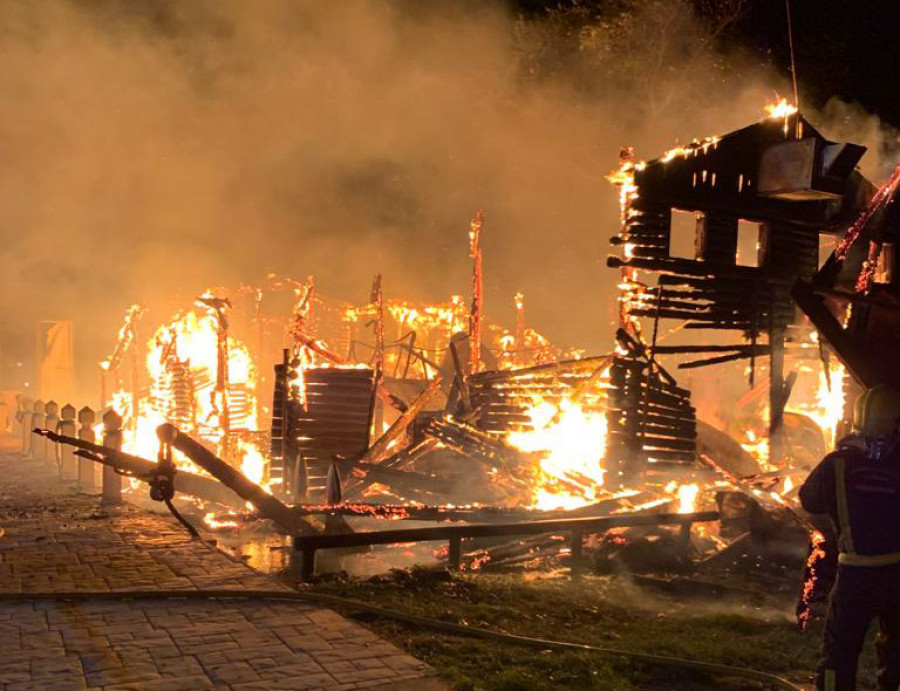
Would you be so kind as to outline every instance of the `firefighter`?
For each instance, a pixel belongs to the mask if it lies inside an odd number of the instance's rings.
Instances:
[[[825,625],[823,651],[816,682],[819,691],[851,691],[855,689],[858,658],[871,620],[878,619],[879,629],[876,645],[878,660],[878,690],[897,691],[900,686],[900,392],[881,385],[864,392],[855,402],[853,418],[854,433],[839,442],[837,450],[827,456],[811,473],[798,493],[804,510],[814,514],[829,514],[838,536],[838,575],[830,595]]]

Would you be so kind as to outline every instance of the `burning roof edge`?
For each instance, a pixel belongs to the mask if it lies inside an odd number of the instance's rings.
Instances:
[[[634,181],[640,197],[687,210],[718,208],[752,219],[776,219],[817,227],[824,230],[839,226],[857,213],[874,188],[855,167],[867,149],[857,144],[833,142],[827,139],[798,112],[784,117],[768,118],[721,136],[711,137],[669,150],[656,159],[635,166]]]

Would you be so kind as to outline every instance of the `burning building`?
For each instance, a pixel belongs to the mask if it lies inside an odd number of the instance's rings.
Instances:
[[[314,280],[270,276],[261,285],[211,290],[157,328],[145,345],[137,332],[143,308],[129,309],[112,356],[103,364],[104,398],[125,417],[125,451],[148,458],[157,453],[156,427],[168,421],[249,480],[265,495],[294,505],[277,509],[285,524],[304,530],[296,516],[423,518],[576,515],[591,517],[651,510],[689,514],[731,490],[770,511],[791,510],[792,490],[807,466],[826,450],[842,411],[842,366],[830,357],[831,348],[859,381],[894,381],[890,370],[873,375],[869,361],[888,345],[860,352],[849,329],[891,338],[894,235],[892,199],[899,174],[878,194],[856,169],[863,147],[830,142],[796,111],[783,104],[765,120],[728,134],[695,142],[643,163],[626,149],[612,178],[621,191],[621,226],[612,243],[622,250],[607,263],[620,271],[620,321],[610,352],[592,356],[556,347],[526,324],[524,297],[515,294],[516,324],[508,329],[487,318],[482,295],[481,212],[471,223],[468,252],[473,263],[471,300],[458,295],[434,305],[392,297],[382,276],[376,276],[363,305],[332,299],[319,293]],[[751,401],[766,399],[767,428],[759,436],[768,452],[753,458],[736,440],[704,423],[686,387],[661,360],[675,360],[680,371],[726,363],[746,363]],[[831,260],[819,271],[822,238],[844,237]],[[797,372],[812,371],[823,384],[811,392],[799,390]],[[728,544],[714,531],[704,530],[704,549],[715,550]],[[796,441],[802,432],[813,439],[802,462]],[[846,329],[846,302],[854,305]]]
[[[619,172],[612,178],[621,188],[623,217],[620,233],[611,240],[623,253],[609,258],[608,266],[622,270],[620,306],[624,328],[641,333],[640,318],[652,319],[653,331],[645,340],[652,356],[693,354],[707,357],[678,364],[680,370],[738,361],[749,361],[750,386],[754,385],[758,360],[766,360],[771,461],[783,460],[782,425],[796,379],[796,366],[822,354],[825,380],[835,373],[834,389],[840,391],[840,374],[827,360],[826,352],[790,296],[796,280],[810,280],[818,269],[821,239],[836,237],[853,222],[873,190],[856,168],[864,147],[828,141],[794,108],[782,101],[763,121],[728,134],[680,146],[649,162],[637,162],[630,151],[624,151]],[[733,332],[732,344],[706,335],[702,341],[672,345],[660,342],[658,334],[675,320],[677,329]],[[840,413],[833,410],[816,421],[834,425]]]

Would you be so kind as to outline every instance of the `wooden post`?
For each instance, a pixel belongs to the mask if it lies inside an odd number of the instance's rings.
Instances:
[[[90,407],[84,406],[78,413],[78,421],[80,425],[78,432],[78,438],[83,441],[94,443],[96,437],[93,427],[96,421],[96,414]],[[95,462],[84,458],[78,458],[78,479],[80,487],[84,492],[92,493],[96,490],[95,473]]]
[[[461,546],[462,538],[458,535],[454,535],[449,538],[448,559],[448,565],[451,570],[457,571],[460,569],[461,561]]]
[[[30,429],[28,430],[29,438],[28,451],[31,457],[37,459],[41,458],[42,451],[44,446],[44,439],[36,436],[31,433],[31,429],[38,428],[44,428],[45,424],[45,404],[40,399],[34,402]]]
[[[681,525],[679,533],[679,542],[682,550],[686,555],[690,547],[692,523],[685,523]]]
[[[524,364],[528,356],[525,345],[525,315],[524,296],[522,292],[517,292],[514,296],[516,311],[515,352],[513,359],[516,365],[521,366]]]
[[[60,473],[63,479],[77,479],[77,461],[73,448],[67,445],[62,445],[56,444],[57,454],[60,460]],[[60,411],[60,419],[57,425],[57,430],[59,434],[70,436],[76,436],[76,410],[74,406],[70,404],[66,404]]]
[[[293,556],[299,559],[299,575],[301,580],[305,582],[312,580],[315,573],[315,563],[316,549],[312,547],[305,547],[301,548],[294,542]]]
[[[114,409],[109,409],[102,417],[104,428],[103,446],[120,451],[122,443],[122,418]],[[103,469],[102,504],[114,505],[122,503],[122,477],[110,466],[105,465]]]
[[[468,376],[463,369],[459,355],[456,342],[450,341],[449,348],[456,375],[456,382],[462,408],[464,414],[470,413],[472,409],[471,399],[468,384]]]
[[[264,334],[261,307],[263,296],[263,292],[262,288],[258,287],[254,289],[254,314],[253,321],[255,329],[255,363],[257,371],[255,390],[256,398],[258,402],[262,401],[263,385],[263,373],[265,369],[263,365],[264,352],[265,352],[263,344]],[[263,407],[260,403],[257,407],[257,429],[264,429],[264,423]]]
[[[778,325],[772,324],[769,330],[770,357],[769,420],[769,453],[768,462],[774,464],[780,463],[783,459],[784,442],[783,419],[784,408],[787,401],[785,395],[784,356],[785,330]]]
[[[469,325],[469,374],[474,375],[482,370],[481,355],[483,318],[483,274],[481,240],[484,217],[484,210],[478,210],[470,225],[470,256],[473,261],[473,291]]]
[[[21,436],[22,433],[21,428],[23,417],[23,398],[21,394],[17,394],[15,397],[16,409],[12,417],[12,421],[11,434],[15,436]]]
[[[382,274],[375,274],[370,294],[370,304],[374,305],[375,309],[375,318],[373,323],[375,339],[375,346],[373,356],[373,368],[380,372],[384,370],[385,364],[385,345],[384,322],[384,300],[382,284]]]
[[[57,427],[59,420],[59,405],[53,400],[49,400],[45,406],[45,418],[44,427],[53,431],[57,431]],[[41,438],[43,446],[42,458],[58,468],[57,455],[57,446],[47,438]]]
[[[210,295],[199,296],[196,300],[208,308],[210,315],[216,319],[217,347],[217,363],[214,400],[222,433],[221,453],[226,462],[231,462],[232,441],[229,399],[229,357],[228,324],[226,310],[232,307],[230,300],[226,298],[217,298]]]
[[[573,575],[578,573],[582,570],[583,552],[583,528],[576,528],[571,531],[571,571]]]
[[[34,402],[29,398],[23,397],[21,401],[21,415],[22,453],[27,456],[30,453],[33,435],[32,430],[34,426],[32,422],[34,411]]]

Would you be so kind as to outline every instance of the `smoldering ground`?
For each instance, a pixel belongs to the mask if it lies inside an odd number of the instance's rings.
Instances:
[[[639,155],[651,157],[675,141],[729,130],[758,118],[776,90],[787,94],[787,76],[765,71],[758,56],[722,53],[710,28],[693,15],[688,3],[641,0],[630,15],[573,23],[566,14],[524,20],[503,2],[463,2],[264,0],[132,0],[6,0],[1,4],[0,119],[0,320],[6,353],[30,354],[36,319],[75,319],[80,360],[93,364],[109,350],[125,306],[140,300],[161,311],[151,321],[162,322],[168,301],[217,285],[257,281],[268,270],[299,276],[314,274],[326,294],[362,301],[373,273],[383,272],[387,294],[437,300],[468,291],[467,227],[474,210],[484,206],[487,309],[494,318],[509,319],[515,290],[525,292],[529,321],[555,340],[597,351],[608,348],[616,275],[605,267],[606,242],[617,226],[617,192],[604,180],[622,145],[636,144]],[[866,114],[844,112],[845,131]],[[868,131],[875,140],[884,137],[876,122]]]

